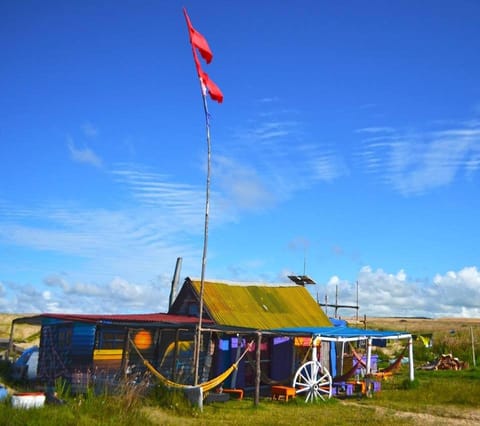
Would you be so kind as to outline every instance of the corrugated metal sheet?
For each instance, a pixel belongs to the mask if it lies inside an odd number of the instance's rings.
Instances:
[[[118,322],[133,323],[151,323],[186,324],[198,322],[198,319],[190,316],[185,316],[160,313],[138,314],[71,314],[49,313],[45,313],[38,316],[39,317],[66,321],[93,322],[114,323]],[[27,316],[24,320],[28,320]]]
[[[71,367],[82,367],[91,364],[95,338],[95,332],[96,328],[94,324],[89,324],[75,323],[73,326],[73,330],[71,342]]]
[[[317,327],[331,326],[329,319],[307,290],[300,286],[246,285],[241,283],[235,284],[216,282],[205,282],[204,291],[204,305],[213,320],[219,325],[245,327],[266,330],[288,327],[304,327],[308,326]],[[187,279],[198,294],[200,294],[200,281]]]

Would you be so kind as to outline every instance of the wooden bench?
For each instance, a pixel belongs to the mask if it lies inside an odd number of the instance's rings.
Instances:
[[[351,385],[353,388],[353,393],[365,395],[367,391],[367,389],[366,382],[362,380],[360,381],[347,381],[348,384],[352,384]]]
[[[393,376],[393,372],[391,371],[381,372],[383,371],[377,371],[379,372],[371,373],[372,376],[377,378],[386,380],[392,377]]]
[[[335,395],[344,397],[348,396],[352,396],[354,393],[354,385],[353,383],[345,382],[340,382],[338,383],[333,383],[332,387],[332,391],[335,390]]]
[[[243,389],[237,389],[223,388],[221,392],[226,393],[234,395],[237,399],[242,400],[243,398],[244,393]]]
[[[295,398],[296,396],[296,389],[291,387],[285,386],[272,386],[271,389],[271,394],[272,400],[276,400],[285,399],[285,401],[288,401],[289,397]]]

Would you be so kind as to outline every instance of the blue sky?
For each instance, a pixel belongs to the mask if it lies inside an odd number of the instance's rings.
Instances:
[[[204,68],[226,97],[222,105],[210,101],[212,149],[211,210],[206,278],[274,283],[288,282],[286,275],[307,273],[318,282],[309,290],[323,302],[326,293],[332,302],[337,288],[341,303],[355,303],[355,284],[358,280],[361,315],[480,316],[480,272],[478,211],[480,206],[480,3],[473,1],[284,1],[205,2],[185,1],[28,1],[0,3],[0,160],[0,312],[165,312],[176,258],[183,257],[182,276],[201,276],[206,167],[205,125],[203,107],[182,10],[186,6],[193,24],[208,40],[215,59]]]

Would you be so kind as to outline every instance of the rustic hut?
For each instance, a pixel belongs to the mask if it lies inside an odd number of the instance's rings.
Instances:
[[[12,326],[12,335],[15,324],[35,324],[41,326],[37,379],[44,383],[52,383],[61,376],[72,384],[72,390],[83,391],[89,384],[106,385],[117,382],[128,373],[142,375],[143,363],[136,354],[129,349],[130,341],[141,350],[142,356],[156,364],[163,360],[164,370],[170,369],[172,360],[168,356],[177,341],[193,341],[195,324],[199,321],[195,317],[157,313],[116,315],[70,314],[45,313],[40,315],[14,319]],[[176,356],[175,362],[190,363],[191,355],[186,350]]]
[[[336,371],[340,354],[335,350],[339,343],[363,339],[371,344],[373,338],[409,338],[404,333],[376,333],[334,326],[305,287],[293,284],[236,283],[215,281],[204,282],[203,295],[203,318],[201,334],[199,372],[194,371],[193,361],[198,329],[200,300],[200,280],[186,278],[178,294],[173,295],[168,313],[115,315],[59,314],[50,313],[15,319],[12,325],[22,323],[41,325],[41,333],[38,368],[38,379],[45,383],[53,383],[59,376],[66,379],[72,384],[72,390],[82,391],[90,384],[100,385],[113,384],[128,376],[141,380],[145,371],[145,366],[154,368],[159,374],[171,383],[193,384],[197,372],[200,383],[221,375],[244,354],[232,374],[218,384],[227,388],[259,389],[262,384],[266,386],[278,383],[290,383],[295,372],[314,352],[322,364],[332,371]],[[323,342],[312,350],[313,342]]]
[[[294,368],[304,359],[312,339],[300,340],[284,336],[273,330],[286,327],[332,327],[331,322],[305,287],[294,284],[237,283],[222,281],[205,281],[204,286],[204,308],[203,317],[212,321],[218,329],[216,345],[217,349],[213,364],[213,374],[218,374],[234,361],[246,346],[248,341],[256,339],[257,333],[262,333],[260,356],[262,383],[266,385],[276,382],[286,382],[291,381]],[[170,314],[199,316],[200,294],[200,280],[187,278],[169,310]],[[239,365],[237,371],[224,384],[228,387],[252,388],[255,384],[255,375],[256,367],[252,349]],[[229,333],[222,333],[221,330],[228,328]],[[230,333],[232,329],[238,329],[235,334]]]

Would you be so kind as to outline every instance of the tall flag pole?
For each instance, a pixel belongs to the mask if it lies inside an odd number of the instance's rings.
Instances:
[[[223,101],[223,95],[221,91],[217,86],[202,69],[198,56],[197,51],[206,62],[208,64],[212,61],[213,55],[206,39],[197,31],[193,27],[185,8],[183,9],[189,33],[189,36],[195,65],[200,84],[203,102],[205,116],[207,149],[207,168],[206,191],[205,216],[204,229],[204,239],[202,260],[200,290],[199,319],[197,330],[194,358],[194,385],[197,385],[199,381],[199,365],[201,341],[203,316],[205,271],[206,266],[208,239],[209,205],[211,161],[210,122],[206,94],[208,93],[212,99],[220,103]]]

